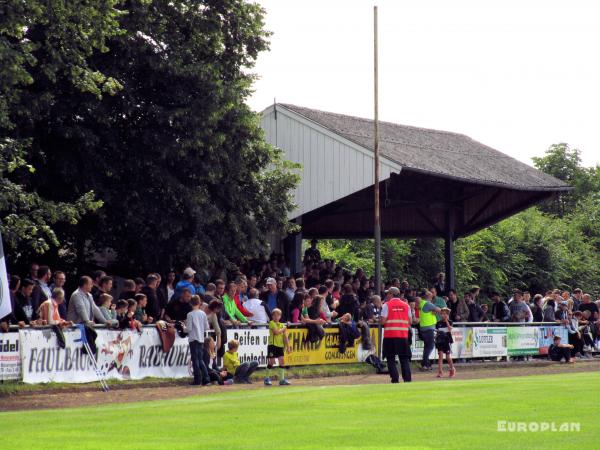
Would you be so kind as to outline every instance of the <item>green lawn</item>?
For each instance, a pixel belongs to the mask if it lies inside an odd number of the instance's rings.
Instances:
[[[247,391],[228,392],[225,386],[223,394],[193,396],[185,399],[69,409],[0,413],[0,433],[7,448],[163,448],[322,448],[381,447],[494,448],[522,448],[595,447],[600,437],[597,414],[600,395],[600,372],[475,380],[449,380],[408,384],[322,387],[274,387]],[[497,432],[498,420],[550,422],[580,422],[580,432]]]

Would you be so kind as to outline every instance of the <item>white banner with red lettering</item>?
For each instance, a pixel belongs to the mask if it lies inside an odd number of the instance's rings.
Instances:
[[[164,354],[157,329],[148,327],[139,332],[127,330],[114,330],[98,329],[96,342],[97,350],[96,360],[98,369],[104,378],[125,380],[130,379],[141,379],[147,377],[170,378],[178,378],[190,376],[190,357],[188,341],[178,336],[169,352]],[[24,383],[62,382],[73,383],[93,382],[99,379],[90,358],[82,347],[80,330],[76,329],[64,329],[65,349],[59,346],[56,335],[51,329],[27,329],[19,331],[21,347],[21,370]]]
[[[4,333],[0,332],[0,380],[19,380],[21,375],[21,364],[19,344],[20,344],[18,333]]]

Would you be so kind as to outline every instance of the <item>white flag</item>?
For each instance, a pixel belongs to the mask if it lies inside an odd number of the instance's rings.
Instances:
[[[12,307],[10,299],[10,294],[7,273],[1,235],[0,236],[0,319],[4,317],[12,312]]]

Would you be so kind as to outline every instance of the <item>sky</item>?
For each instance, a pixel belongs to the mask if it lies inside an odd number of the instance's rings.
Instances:
[[[377,4],[379,15],[379,118],[384,121],[461,133],[531,165],[531,156],[541,156],[551,144],[565,142],[581,151],[583,165],[592,166],[600,163],[600,1],[476,0],[378,0],[257,0],[266,10],[266,28],[272,32],[270,51],[261,54],[253,71],[259,78],[247,103],[256,111],[262,111],[276,98],[278,102],[369,118],[373,118],[373,6]]]

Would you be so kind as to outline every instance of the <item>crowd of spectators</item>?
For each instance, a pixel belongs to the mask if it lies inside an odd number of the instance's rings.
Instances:
[[[513,290],[510,298],[504,300],[498,292],[489,292],[489,300],[484,298],[479,287],[474,287],[461,295],[455,290],[447,288],[443,273],[439,274],[429,287],[417,289],[404,280],[393,278],[377,289],[373,277],[369,278],[361,268],[351,273],[330,260],[323,260],[314,241],[305,253],[303,271],[292,275],[288,264],[282,255],[272,255],[269,260],[248,262],[235,272],[198,272],[189,266],[180,273],[171,270],[164,277],[157,273],[147,274],[145,278],[116,279],[101,270],[79,277],[77,287],[69,296],[65,295],[66,274],[62,271],[52,271],[48,266],[32,264],[30,272],[23,278],[13,274],[9,279],[12,313],[0,320],[1,329],[6,330],[9,325],[27,326],[48,325],[66,326],[77,323],[100,324],[123,329],[139,330],[141,326],[161,320],[171,324],[184,323],[195,302],[206,313],[210,326],[216,335],[215,345],[220,357],[224,354],[225,327],[245,324],[251,326],[268,324],[275,309],[281,310],[281,323],[307,325],[311,339],[318,340],[324,335],[323,326],[332,323],[348,324],[352,329],[363,324],[367,326],[378,323],[382,306],[391,296],[399,295],[410,305],[414,324],[418,329],[420,309],[425,308],[448,309],[450,322],[551,322],[564,325],[568,330],[573,356],[585,357],[586,353],[600,346],[599,300],[594,301],[591,296],[578,289],[567,291],[552,290],[532,296],[528,291]],[[419,335],[428,335],[427,330],[420,330]]]

